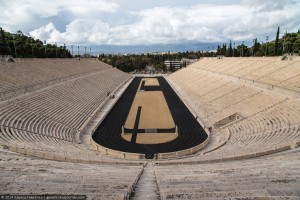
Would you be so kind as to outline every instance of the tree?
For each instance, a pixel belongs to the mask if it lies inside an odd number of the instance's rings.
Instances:
[[[219,44],[217,47],[217,55],[220,55],[221,53],[221,48]]]
[[[225,44],[227,43],[223,44],[222,51],[224,56],[225,55],[226,57],[227,48],[227,44]]]
[[[280,27],[278,27],[276,35],[275,46],[275,56],[278,56],[279,54],[279,50],[278,52],[279,48],[279,41]]]
[[[17,53],[18,58],[19,57],[45,57],[45,46],[42,41],[33,39],[32,37],[29,37],[24,34],[20,30],[15,34],[7,32],[5,32],[0,26],[0,55],[14,55]],[[62,47],[58,47],[55,45],[47,44],[47,57],[56,57],[55,51],[59,52],[57,57],[72,57],[69,50],[68,50],[65,45],[62,49]]]
[[[227,56],[232,57],[233,53],[232,44],[230,39],[230,41],[228,51],[228,52]]]
[[[258,46],[257,43],[257,38],[256,38],[254,39],[253,40],[253,44],[252,51],[252,55],[253,57],[256,56],[256,52],[258,48],[256,47]]]
[[[0,55],[8,55],[9,53],[9,49],[7,45],[8,45],[7,42],[4,30],[0,27],[0,43],[1,41],[0,46]]]

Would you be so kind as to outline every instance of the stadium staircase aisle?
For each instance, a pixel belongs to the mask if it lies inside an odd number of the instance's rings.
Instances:
[[[155,176],[153,164],[152,162],[150,163],[148,162],[134,190],[130,198],[130,200],[160,200],[159,191],[157,184],[156,176]]]

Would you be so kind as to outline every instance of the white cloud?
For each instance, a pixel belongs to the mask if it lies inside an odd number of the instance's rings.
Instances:
[[[56,43],[54,42],[62,40],[61,34],[55,27],[52,23],[50,23],[45,26],[39,28],[34,31],[30,32],[30,36],[32,36],[34,38],[39,39],[43,41],[46,40],[48,44],[49,43]]]
[[[116,12],[119,7],[117,3],[112,2],[108,0],[51,0],[16,0],[12,1],[8,0],[0,0],[0,22],[1,26],[6,26],[13,30],[18,30],[22,28],[26,30],[30,27],[34,27],[38,24],[43,23],[47,23],[52,20],[54,20],[58,23],[65,20],[64,18],[67,17],[70,21],[80,18],[90,18],[97,17],[98,14],[103,13],[112,13]]]
[[[33,38],[37,38],[43,41],[45,40],[49,43],[53,43],[57,42],[61,44],[90,43],[106,43],[108,37],[107,33],[109,33],[109,26],[101,21],[93,20],[74,20],[67,26],[66,31],[62,33],[56,29],[52,22],[29,33]]]
[[[275,34],[277,27],[280,26],[282,31],[297,31],[300,24],[300,11],[299,13],[300,2],[293,0],[284,0],[280,1],[270,0],[243,0],[237,4],[236,1],[227,4],[219,4],[211,2],[211,4],[200,4],[179,6],[177,1],[177,7],[165,6],[145,8],[139,11],[125,10],[121,12],[115,12],[123,6],[114,2],[130,4],[125,7],[129,8],[135,2],[117,0],[108,2],[107,0],[81,0],[77,1],[65,0],[40,1],[36,0],[16,0],[11,2],[18,11],[16,19],[6,20],[6,24],[2,22],[0,17],[0,23],[8,27],[12,24],[19,24],[25,21],[27,25],[29,21],[35,24],[40,24],[42,19],[45,19],[42,24],[37,26],[38,28],[30,32],[30,35],[50,43],[57,42],[63,44],[99,44],[132,45],[183,43],[190,42],[194,43],[201,42],[225,42],[229,40],[251,40],[255,37],[265,38],[266,35],[270,35],[270,40]],[[7,16],[14,10],[8,4],[7,13],[1,15]],[[21,6],[17,6],[17,2],[24,2]],[[103,15],[104,11],[108,15]]]

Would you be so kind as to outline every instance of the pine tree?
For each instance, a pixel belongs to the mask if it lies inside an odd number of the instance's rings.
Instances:
[[[279,37],[280,31],[280,27],[278,27],[277,34],[276,33],[275,47],[275,56],[279,55],[278,49],[279,43]]]

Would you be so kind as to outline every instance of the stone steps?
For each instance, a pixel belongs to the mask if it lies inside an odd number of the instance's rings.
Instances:
[[[152,163],[148,163],[144,169],[143,173],[141,176],[139,181],[138,182],[130,199],[133,200],[160,200],[158,188],[156,180],[156,177],[154,173],[154,169]]]

